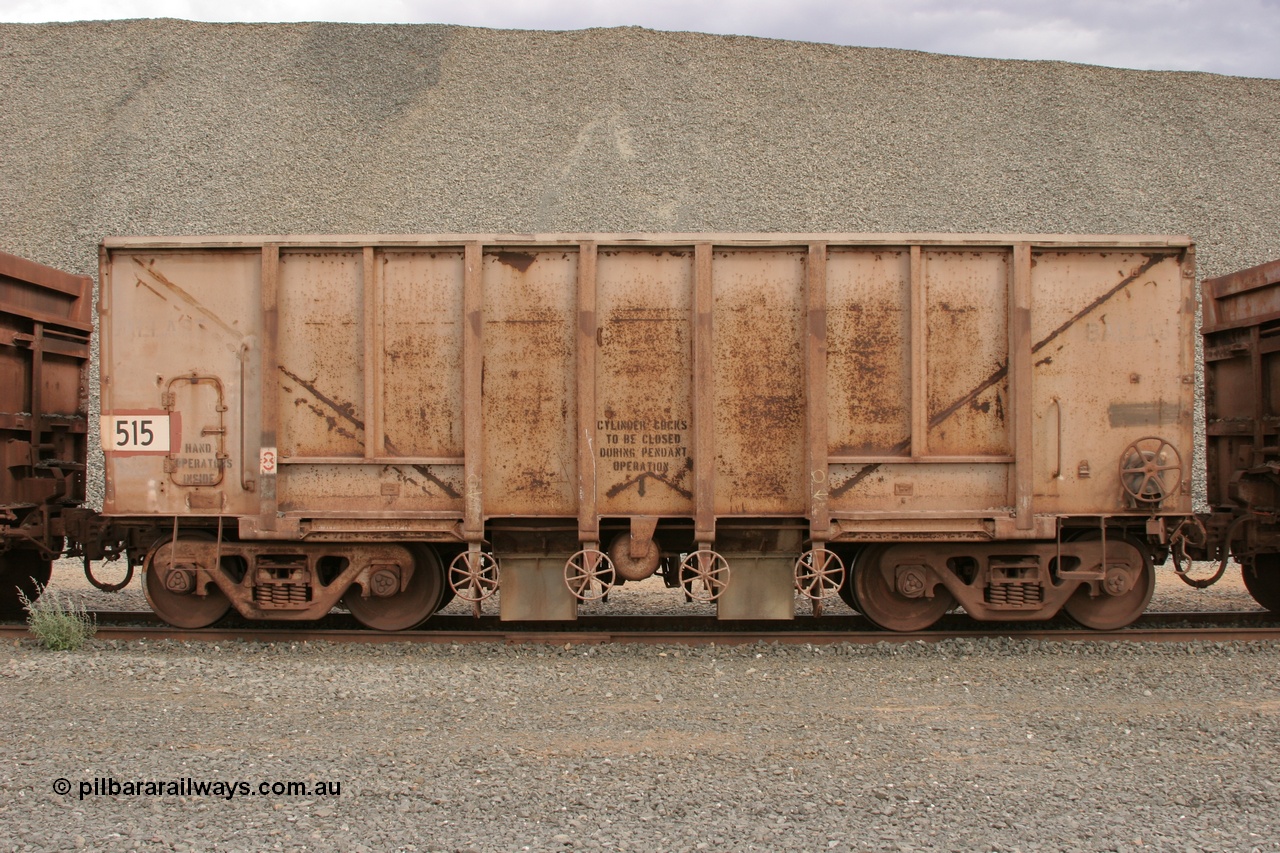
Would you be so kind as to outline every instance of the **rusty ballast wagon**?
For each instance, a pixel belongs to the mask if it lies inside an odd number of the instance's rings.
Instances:
[[[207,625],[233,606],[248,618],[315,619],[341,601],[365,624],[389,630],[418,624],[455,594],[478,603],[498,589],[503,620],[572,620],[580,600],[603,597],[612,585],[660,573],[692,599],[715,600],[720,619],[791,619],[797,589],[817,601],[838,591],[883,627],[921,629],[958,603],[977,619],[1043,619],[1062,609],[1094,628],[1125,624],[1144,609],[1171,534],[1188,514],[1194,375],[1193,246],[1187,238],[993,235],[734,235],[681,234],[106,239],[101,249],[102,410],[106,476],[105,515],[134,542],[146,540],[145,589],[158,614],[175,625]]]
[[[22,596],[34,599],[39,588],[50,581],[52,562],[64,552],[65,513],[84,502],[87,441],[88,366],[90,357],[92,280],[0,252],[0,456],[0,616],[22,613]]]
[[[1240,561],[1244,583],[1256,601],[1273,611],[1280,612],[1280,261],[1274,261],[1202,282],[1208,495],[1211,511],[1206,517],[1197,537],[1208,544],[1203,555],[1221,559],[1218,577],[1225,569],[1228,554]]]

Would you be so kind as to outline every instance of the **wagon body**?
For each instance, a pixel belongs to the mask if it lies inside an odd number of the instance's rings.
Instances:
[[[1232,553],[1242,565],[1245,582],[1257,600],[1272,610],[1280,611],[1280,484],[1280,260],[1202,282],[1205,377],[1207,482],[1210,507],[1208,538],[1219,554]]]
[[[717,549],[737,555],[739,596],[721,600],[722,615],[775,616],[783,555],[839,543],[1058,541],[1065,526],[1188,515],[1194,378],[1193,248],[1186,238],[1017,235],[675,235],[453,235],[411,237],[127,238],[105,240],[101,251],[102,403],[107,515],[206,528],[220,518],[219,537],[244,543],[408,541],[494,551],[504,566],[504,617],[571,618],[573,601],[554,591],[567,552],[603,549],[621,533],[662,542],[664,554]],[[1123,470],[1135,441],[1158,437],[1159,482]]]
[[[49,582],[51,559],[62,551],[62,509],[80,504],[85,498],[88,374],[90,350],[92,281],[89,277],[73,275],[5,253],[0,253],[0,524],[0,614],[19,611],[18,590],[33,598],[37,585]]]

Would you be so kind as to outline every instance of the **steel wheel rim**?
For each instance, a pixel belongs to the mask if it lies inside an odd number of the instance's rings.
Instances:
[[[1280,554],[1258,554],[1253,564],[1242,566],[1242,579],[1247,590],[1258,604],[1273,612],[1280,612]]]
[[[197,629],[210,626],[222,618],[231,608],[231,601],[214,582],[206,585],[207,594],[202,596],[194,592],[181,594],[170,591],[165,584],[174,542],[167,539],[155,544],[148,553],[143,566],[143,584],[145,596],[151,609],[165,622],[175,627],[187,629]],[[186,541],[204,541],[200,538]]]
[[[434,613],[442,595],[444,582],[441,563],[433,550],[422,548],[409,551],[413,564],[413,571],[406,589],[386,598],[380,598],[373,595],[363,596],[359,587],[352,585],[343,597],[342,602],[357,621],[370,629],[387,632],[411,629],[421,624]]]
[[[1123,490],[1136,502],[1147,504],[1157,504],[1180,491],[1182,465],[1180,453],[1171,442],[1156,436],[1147,436],[1132,442],[1121,455],[1120,480]],[[1174,464],[1161,463],[1170,453]],[[1172,483],[1168,482],[1170,472],[1172,472]],[[1147,491],[1153,485],[1157,491]]]
[[[714,601],[722,595],[729,582],[730,576],[730,567],[723,556],[714,551],[704,549],[689,554],[682,560],[679,572],[680,582],[686,594],[695,601],[706,603]]]
[[[898,632],[907,632],[928,629],[956,604],[954,598],[941,584],[935,586],[933,598],[909,598],[898,593],[885,578],[882,561],[889,548],[875,546],[861,553],[852,571],[852,588],[858,611],[882,629]]]
[[[807,551],[798,558],[795,565],[795,575],[796,587],[799,593],[815,601],[821,601],[836,595],[845,586],[845,566],[836,553],[824,548],[816,548]]]
[[[1090,583],[1083,583],[1063,605],[1063,611],[1072,619],[1084,627],[1096,630],[1116,630],[1130,624],[1144,612],[1154,592],[1156,579],[1153,568],[1141,550],[1124,539],[1107,540],[1108,557],[1113,549],[1126,549],[1131,552],[1131,559],[1127,561],[1133,576],[1128,590],[1118,595],[1102,594],[1093,597]],[[1136,557],[1136,568],[1131,568],[1135,565],[1132,557]]]

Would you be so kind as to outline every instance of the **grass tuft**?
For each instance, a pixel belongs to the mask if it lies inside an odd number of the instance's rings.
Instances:
[[[46,649],[57,651],[74,651],[80,649],[86,641],[93,638],[97,629],[96,619],[86,611],[85,607],[63,599],[57,594],[43,590],[33,602],[19,590],[20,599],[27,611],[27,623],[32,634]]]

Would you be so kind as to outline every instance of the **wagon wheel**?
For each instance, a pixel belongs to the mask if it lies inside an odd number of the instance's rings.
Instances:
[[[852,568],[856,563],[863,549],[857,547],[851,552],[846,552],[849,563],[849,570],[845,572],[843,582],[838,590],[840,597],[850,609],[858,611],[858,605],[853,589],[853,575]]]
[[[449,568],[449,585],[459,599],[474,603],[480,602],[492,596],[499,588],[497,560],[490,553],[481,551],[464,551],[456,556],[452,561]]]
[[[702,549],[686,555],[680,564],[679,576],[686,595],[693,600],[706,603],[713,601],[720,597],[730,580],[730,568],[724,557],[712,550]]]
[[[816,548],[807,551],[798,558],[795,564],[795,582],[798,592],[815,601],[820,601],[835,595],[843,587],[845,579],[845,567],[837,554],[825,548]]]
[[[146,598],[153,611],[165,622],[178,628],[193,629],[208,627],[223,617],[231,609],[231,602],[216,584],[206,584],[206,594],[201,595],[197,587],[197,574],[183,567],[184,563],[198,562],[200,550],[212,544],[213,538],[201,532],[180,537],[175,545],[172,539],[161,539],[151,546],[143,562],[143,587]],[[217,567],[209,567],[210,572]]]
[[[857,604],[856,609],[881,628],[892,631],[903,632],[923,630],[933,625],[955,605],[955,598],[943,585],[935,584],[932,597],[924,595],[924,587],[928,580],[916,566],[904,567],[903,571],[890,572],[883,559],[888,547],[878,546],[861,551],[853,568],[851,587]]]
[[[1126,494],[1136,503],[1157,504],[1169,496],[1177,493],[1180,487],[1182,466],[1179,452],[1173,444],[1159,437],[1149,436],[1133,441],[1121,455],[1120,470],[1120,482]]]
[[[1271,611],[1280,613],[1280,554],[1267,553],[1257,555],[1251,564],[1242,566],[1242,576],[1245,587],[1258,604]]]
[[[1144,612],[1154,592],[1156,579],[1150,560],[1144,551],[1131,542],[1119,538],[1106,541],[1107,564],[1104,568],[1104,578],[1097,582],[1082,583],[1062,607],[1063,611],[1082,626],[1096,630],[1115,630],[1129,625]]]
[[[22,597],[34,602],[49,582],[52,574],[52,563],[32,549],[19,548],[0,554],[0,617],[21,617],[24,612]]]
[[[610,547],[608,553],[620,578],[624,581],[637,581],[644,580],[653,575],[661,561],[661,550],[657,542],[651,539],[644,543],[645,553],[637,557],[632,555],[634,540],[630,533],[623,533],[616,537]]]
[[[595,601],[605,598],[616,582],[616,573],[612,562],[608,555],[596,549],[585,549],[576,553],[566,561],[564,572],[565,583],[570,592],[579,600],[585,602]]]
[[[360,587],[353,584],[343,596],[342,602],[356,620],[366,627],[381,631],[396,631],[414,628],[426,620],[436,609],[443,594],[444,574],[439,558],[433,549],[422,547],[408,551],[413,561],[412,573],[405,588],[401,589],[392,584],[390,592],[383,586],[388,580],[398,580],[397,576],[375,572],[371,573],[369,595],[364,595]]]

